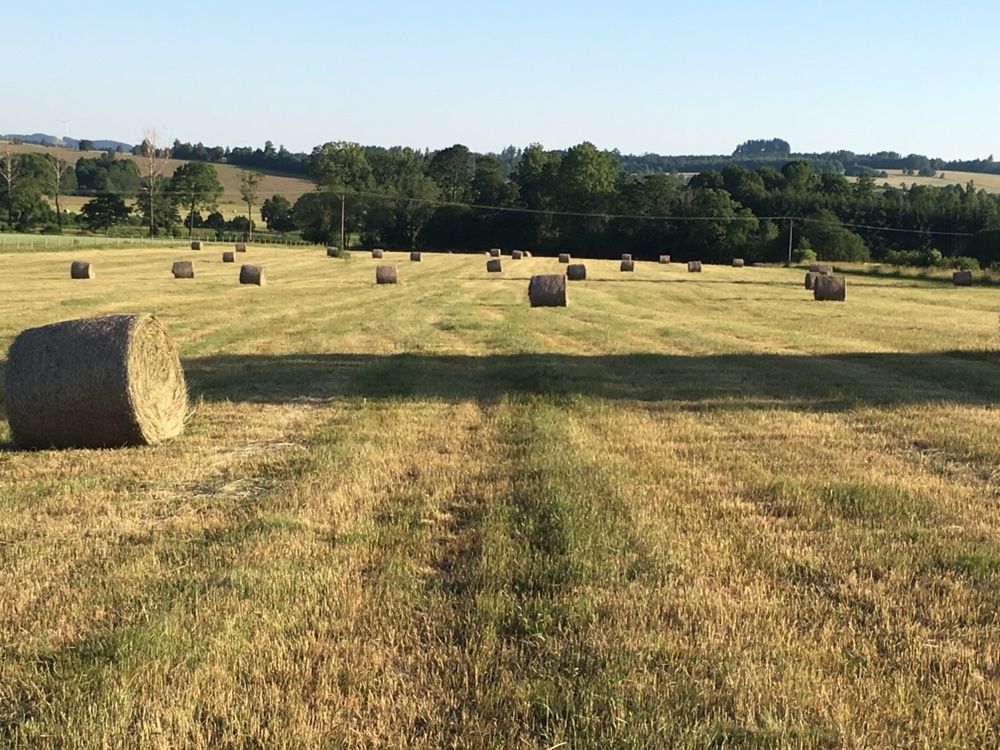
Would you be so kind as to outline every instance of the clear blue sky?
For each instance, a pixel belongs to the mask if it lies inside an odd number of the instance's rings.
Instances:
[[[136,0],[50,1],[41,6],[11,1],[0,13],[6,31],[0,55],[0,132],[62,132],[66,120],[70,136],[140,141],[144,127],[155,126],[163,137],[216,145],[260,145],[267,139],[299,151],[329,140],[436,148],[459,142],[481,151],[536,142],[555,149],[586,140],[625,152],[727,153],[747,138],[783,137],[798,151],[890,149],[952,158],[1000,155],[1000,4],[996,0],[844,2],[663,2],[635,0],[612,2],[407,0],[361,0],[348,3],[295,0],[265,4],[209,0],[148,4]]]

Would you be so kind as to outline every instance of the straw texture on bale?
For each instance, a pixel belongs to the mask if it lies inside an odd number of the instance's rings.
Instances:
[[[222,258],[223,263],[234,263],[235,261],[234,252],[228,251],[223,253]]]
[[[382,259],[384,256],[384,250],[380,248],[376,248],[371,251],[371,257],[375,259]]]
[[[814,290],[816,279],[817,279],[828,274],[824,272],[815,272],[811,271],[806,273],[805,278],[805,290]]]
[[[13,442],[23,448],[104,448],[153,444],[182,433],[187,412],[187,391],[178,353],[165,327],[149,314],[126,314],[65,321],[23,331],[14,341],[9,350],[6,373],[6,404]]]
[[[567,297],[566,276],[559,274],[531,276],[528,292],[531,307],[555,307],[567,305]]]
[[[492,248],[488,251],[491,258],[497,258],[501,257],[501,248]]]
[[[396,266],[384,265],[376,266],[376,284],[397,284],[397,270]]]
[[[501,260],[498,258],[492,258],[487,261],[487,272],[501,272],[502,270]]]
[[[577,281],[586,279],[586,266],[583,264],[571,264],[567,266],[566,275],[569,280]]]
[[[415,262],[421,262],[421,252],[417,251],[412,251],[410,254],[410,261]]]
[[[620,271],[625,272],[634,272],[634,261],[630,259],[627,260],[622,260],[620,266]]]
[[[330,246],[326,248],[327,256],[330,257],[339,257],[339,251],[337,247]]]
[[[239,280],[240,284],[246,284],[264,286],[266,281],[263,266],[251,265],[242,265],[241,267]]]
[[[90,279],[95,277],[95,270],[91,263],[87,261],[72,261],[70,272],[71,279]]]
[[[570,261],[570,253],[560,253],[558,257],[559,263],[563,263],[568,264]]]
[[[520,250],[513,250],[511,253],[512,260],[517,260],[522,259],[524,253]]]
[[[744,268],[744,259],[740,258],[734,258],[732,262],[732,266],[736,268]]]
[[[816,276],[814,290],[814,300],[823,301],[845,301],[846,293],[846,281],[844,275],[840,274],[820,274]]]
[[[671,257],[668,255],[660,255],[659,258],[659,263],[662,264],[669,264],[671,261]]]
[[[702,270],[702,265],[701,261],[689,261],[687,265],[688,265],[688,272],[696,272],[700,273]]]
[[[247,248],[246,243],[242,242],[235,243],[235,252],[239,252],[243,253],[247,252]]]
[[[624,253],[621,257],[622,262],[623,261],[631,261],[633,260],[632,255],[628,253]]]
[[[202,242],[200,241],[192,241],[190,246],[192,250],[200,251],[202,248]]]
[[[175,261],[172,266],[172,273],[175,279],[194,279],[194,272],[193,263],[190,261]]]
[[[973,281],[972,272],[968,270],[955,271],[953,275],[953,283],[957,286],[971,286]]]

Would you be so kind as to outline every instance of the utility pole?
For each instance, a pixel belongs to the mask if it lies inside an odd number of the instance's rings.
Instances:
[[[790,267],[792,263],[793,231],[794,223],[794,219],[789,218],[789,225],[788,248],[788,256],[787,265]]]
[[[341,252],[346,252],[345,218],[346,193],[340,193],[341,203]]]

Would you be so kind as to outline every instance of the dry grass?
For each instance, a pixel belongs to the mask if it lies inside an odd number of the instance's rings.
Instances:
[[[0,743],[20,747],[553,747],[994,747],[1000,740],[1000,505],[997,324],[1000,290],[907,279],[852,278],[849,302],[833,307],[812,302],[796,270],[644,265],[624,279],[616,261],[593,261],[569,308],[530,309],[524,294],[530,275],[562,270],[556,259],[524,259],[502,276],[483,277],[481,256],[424,255],[398,287],[375,287],[370,258],[331,261],[319,250],[254,248],[254,260],[268,267],[267,293],[237,285],[233,267],[194,252],[196,282],[178,286],[162,272],[178,249],[101,252],[101,275],[85,286],[65,278],[70,253],[0,255],[0,274],[10,291],[0,299],[0,346],[22,328],[66,317],[142,309],[157,313],[178,341],[198,407],[185,435],[157,448],[0,454]]]

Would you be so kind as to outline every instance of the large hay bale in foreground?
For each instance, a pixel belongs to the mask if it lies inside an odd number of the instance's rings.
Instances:
[[[501,272],[502,270],[501,260],[498,258],[492,258],[487,261],[487,272]]]
[[[175,279],[194,279],[194,272],[193,263],[190,261],[175,261],[172,266],[172,273]]]
[[[200,241],[192,241],[190,244],[191,249],[197,251],[203,250],[202,249],[202,242]]]
[[[397,270],[396,266],[384,265],[376,266],[376,284],[397,284]]]
[[[632,261],[633,259],[631,254],[627,253],[623,253],[621,257],[622,262],[623,261]]]
[[[520,250],[513,250],[511,253],[512,260],[517,260],[522,259],[524,253]]]
[[[243,253],[247,252],[247,247],[246,243],[242,242],[236,242],[235,245],[235,252]]]
[[[660,255],[659,258],[659,263],[662,264],[670,264],[671,262],[671,256],[669,255]]]
[[[528,292],[531,307],[562,306],[567,306],[566,276],[559,274],[531,276]]]
[[[630,259],[627,260],[622,260],[620,266],[620,272],[634,272],[634,261]]]
[[[969,270],[961,270],[953,273],[953,284],[957,286],[971,286],[973,282],[972,272]]]
[[[491,248],[489,251],[489,256],[492,258],[500,258],[502,253],[500,248]]]
[[[410,254],[410,262],[421,262],[422,258],[421,252],[417,251],[412,251]]]
[[[222,259],[222,263],[234,263],[235,259],[234,252],[230,251],[225,251],[227,252],[223,252]]]
[[[732,262],[732,266],[736,268],[744,268],[744,259],[740,258],[734,258]]]
[[[577,263],[579,264],[569,264],[566,270],[566,275],[569,280],[577,281],[586,279],[586,265]]]
[[[164,326],[149,314],[128,314],[65,321],[23,331],[11,344],[6,367],[6,407],[14,444],[24,448],[103,448],[152,444],[181,434],[187,412],[187,392],[178,352]]]
[[[266,282],[264,270],[264,266],[250,265],[242,265],[240,273],[239,282],[241,284],[264,286]]]
[[[560,263],[568,264],[570,261],[570,253],[560,253],[558,257],[559,264]]]
[[[828,275],[826,272],[815,272],[811,271],[806,273],[804,282],[806,290],[814,290],[815,286],[815,282],[817,278]]]
[[[371,251],[371,257],[375,259],[382,259],[384,256],[384,250],[381,248],[376,248]]]
[[[814,300],[821,301],[845,301],[846,293],[846,281],[844,275],[840,274],[820,274],[816,276],[814,290]]]
[[[698,273],[702,272],[702,261],[689,261],[687,265],[688,267],[688,271],[694,273],[694,272]]]
[[[91,279],[95,277],[95,270],[92,264],[88,261],[72,261],[70,272],[71,279]]]

